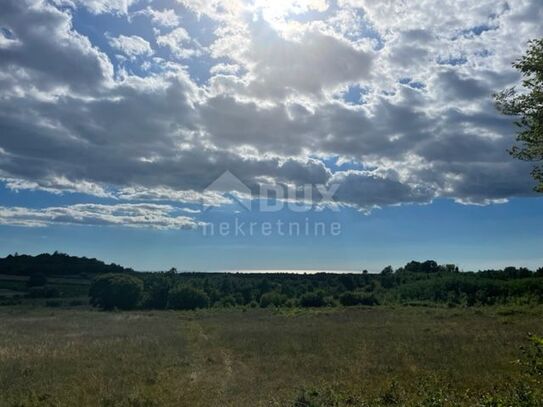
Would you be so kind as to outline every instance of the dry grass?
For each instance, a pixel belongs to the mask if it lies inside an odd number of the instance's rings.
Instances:
[[[315,388],[353,395],[353,400],[360,398],[393,402],[388,393],[399,392],[403,400],[419,400],[425,386],[456,395],[458,403],[505,386],[519,379],[519,369],[514,362],[519,356],[519,347],[525,343],[526,333],[542,330],[541,309],[500,310],[496,309],[474,310],[419,308],[360,308],[317,311],[217,310],[194,312],[136,312],[108,313],[89,310],[9,308],[0,308],[0,406],[226,406],[291,405],[302,389]]]

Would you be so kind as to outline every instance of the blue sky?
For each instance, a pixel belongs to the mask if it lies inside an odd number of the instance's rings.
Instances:
[[[536,268],[543,264],[542,252],[543,242],[543,198],[512,199],[506,204],[484,206],[460,205],[448,200],[440,199],[429,205],[410,205],[387,207],[364,216],[354,209],[344,209],[337,213],[328,210],[318,214],[293,214],[285,211],[276,217],[288,222],[341,222],[341,236],[263,236],[257,233],[251,236],[204,236],[201,232],[192,230],[157,230],[141,228],[59,225],[36,228],[5,226],[0,227],[1,256],[16,252],[34,254],[58,250],[77,255],[93,256],[142,270],[159,270],[174,267],[183,270],[249,270],[266,269],[379,271],[386,265],[400,266],[412,259],[435,259],[442,263],[456,263],[466,270],[516,265]],[[31,204],[37,208],[89,201],[87,196],[77,195],[57,196],[40,192],[14,192],[3,189],[0,195],[4,204],[18,206]],[[255,221],[273,221],[274,216],[229,209],[214,215],[213,210],[202,219],[232,223],[235,216],[242,222]]]
[[[428,0],[410,4],[361,0],[157,0],[23,0],[7,0],[0,5],[0,255],[54,251],[96,257],[140,269],[227,270],[257,269],[378,270],[388,264],[398,266],[412,259],[457,263],[465,269],[521,265],[535,268],[543,265],[542,247],[543,199],[534,193],[529,164],[511,159],[506,150],[515,142],[512,120],[497,113],[491,94],[508,86],[519,86],[519,76],[510,64],[525,51],[528,40],[543,36],[543,10],[538,1],[443,1],[439,15]],[[264,189],[299,191],[294,201],[302,201],[302,189],[313,194],[302,202],[307,211],[290,210],[282,198],[280,211],[261,210]],[[264,234],[261,228],[279,222],[303,225],[321,223],[326,235],[284,236],[276,229]],[[203,235],[205,227],[254,222],[261,232],[246,236]],[[236,182],[213,184],[224,173],[232,173]],[[250,212],[235,202],[253,202]],[[329,229],[337,223],[342,231],[334,236]]]

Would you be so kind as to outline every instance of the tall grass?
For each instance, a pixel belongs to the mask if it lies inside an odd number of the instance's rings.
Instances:
[[[4,308],[0,310],[0,406],[230,406],[427,405],[490,405],[500,397],[504,400],[514,400],[520,394],[526,396],[532,389],[521,389],[519,384],[526,383],[519,358],[528,333],[542,330],[541,308],[518,307],[513,310],[504,308],[462,309],[399,307],[363,307],[310,310],[273,310],[269,309],[229,310],[137,312],[110,313],[78,309]]]

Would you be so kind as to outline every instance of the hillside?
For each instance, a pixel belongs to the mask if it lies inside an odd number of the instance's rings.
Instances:
[[[69,255],[62,253],[55,252],[52,254],[45,253],[34,256],[28,255],[9,255],[4,258],[0,258],[0,274],[18,275],[27,276],[37,273],[42,273],[46,275],[72,275],[128,272],[133,270],[114,264],[107,264],[94,258],[78,257]]]

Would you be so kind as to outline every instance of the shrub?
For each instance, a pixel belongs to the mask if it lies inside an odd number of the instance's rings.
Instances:
[[[170,290],[168,296],[168,308],[182,310],[190,310],[200,308],[205,308],[209,306],[209,296],[202,290],[187,286],[180,285]]]
[[[47,300],[45,304],[47,308],[48,307],[61,307],[63,303],[59,300]]]
[[[278,307],[284,305],[287,300],[287,297],[277,292],[269,292],[267,293],[262,295],[260,299],[260,306],[263,308],[274,305],[272,306]]]
[[[47,277],[42,273],[35,273],[31,275],[30,276],[26,283],[27,287],[41,287],[46,285],[47,283]]]
[[[341,295],[339,299],[341,304],[344,306],[354,306],[359,304],[360,296],[360,295],[351,291],[349,291]]]
[[[231,295],[227,295],[227,296],[221,298],[219,302],[219,306],[227,308],[234,307],[238,304],[237,303],[235,297]]]
[[[133,276],[121,274],[110,274],[97,277],[93,282],[89,290],[90,302],[93,305],[108,310],[115,308],[124,309],[133,309],[138,305],[141,299],[143,290],[143,284],[141,280]]]
[[[167,306],[169,290],[173,287],[170,279],[164,276],[158,276],[150,281],[148,286],[146,282],[145,292],[144,307],[154,309],[165,309]]]
[[[373,295],[353,292],[347,292],[342,294],[340,298],[340,303],[344,306],[369,305],[371,306],[374,305],[378,305],[378,300]]]
[[[320,291],[316,291],[314,292],[310,292],[303,295],[300,299],[300,305],[303,307],[322,307],[326,305],[326,301],[324,297],[324,293]]]
[[[29,289],[27,296],[30,298],[50,298],[59,297],[60,293],[58,289],[53,287],[33,287]]]

